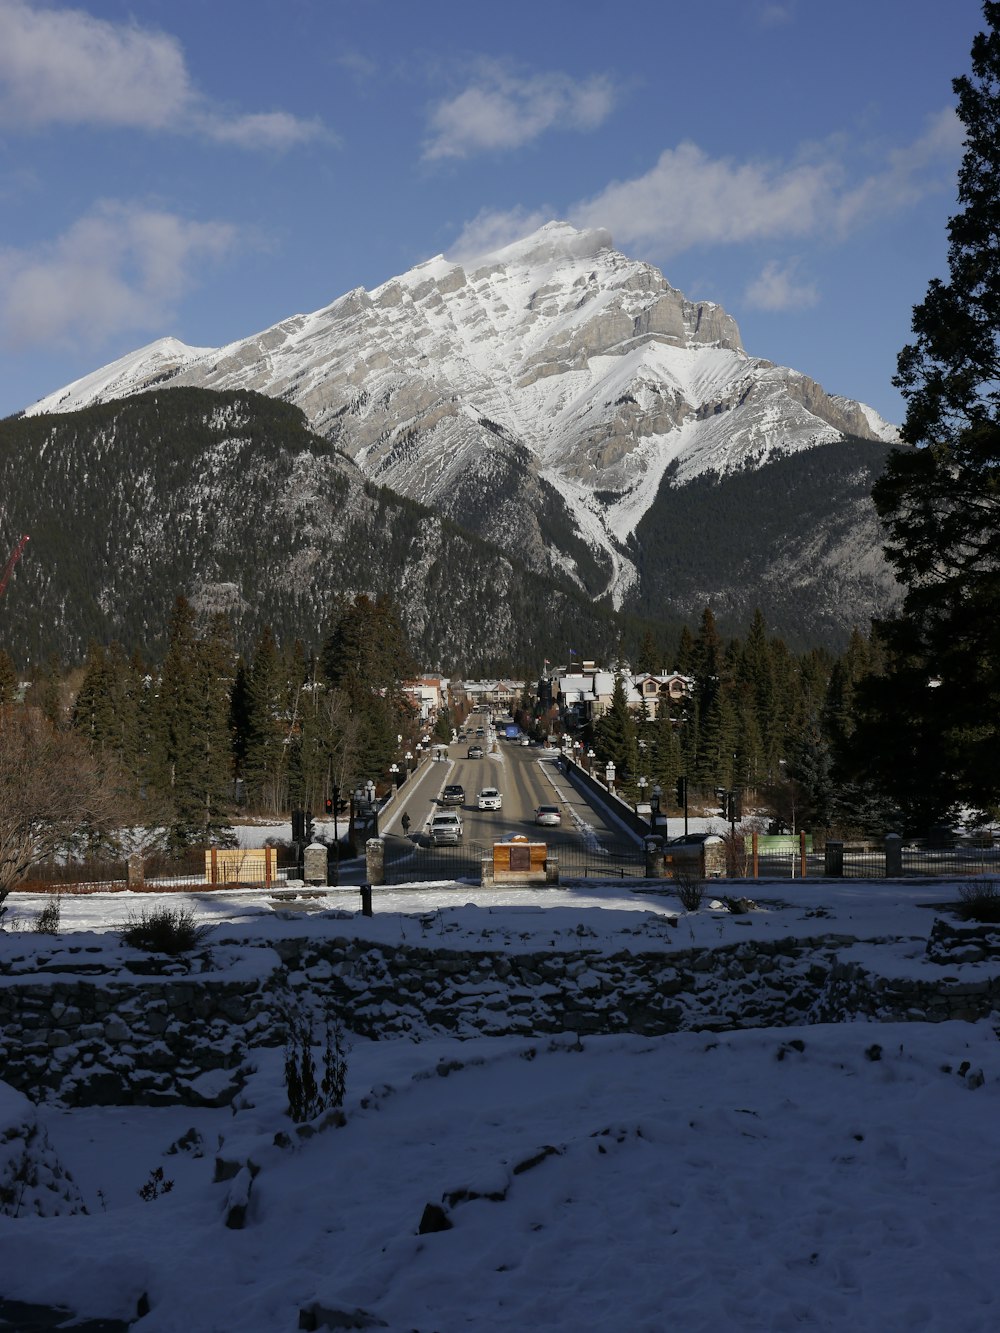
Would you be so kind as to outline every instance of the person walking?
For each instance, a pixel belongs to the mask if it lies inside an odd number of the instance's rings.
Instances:
[[[404,837],[408,837],[411,824],[410,818],[407,812],[404,811],[401,818],[401,824],[404,836]]]

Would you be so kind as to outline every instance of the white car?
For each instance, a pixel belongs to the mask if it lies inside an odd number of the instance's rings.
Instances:
[[[537,825],[552,826],[556,826],[561,825],[561,812],[558,806],[550,805],[540,805],[536,810],[535,821]]]
[[[477,799],[477,806],[479,810],[500,810],[502,807],[502,796],[499,790],[494,787],[487,787],[478,792]]]

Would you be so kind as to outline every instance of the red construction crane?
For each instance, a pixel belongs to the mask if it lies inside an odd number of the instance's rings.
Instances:
[[[5,591],[13,570],[21,556],[25,547],[29,540],[29,535],[23,535],[10,556],[0,576],[0,597],[2,597]]]

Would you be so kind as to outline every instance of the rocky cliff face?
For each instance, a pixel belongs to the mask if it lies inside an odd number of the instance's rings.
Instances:
[[[652,266],[617,253],[607,233],[551,222],[533,236],[470,263],[458,264],[439,256],[370,291],[358,288],[312,314],[300,315],[222,349],[191,348],[166,338],[40,401],[29,412],[65,411],[161,385],[254,390],[301,406],[312,428],[353,459],[368,477],[467,525],[508,551],[517,550],[536,570],[564,570],[591,594],[628,606],[640,592],[642,562],[628,546],[663,486],[680,487],[705,474],[732,475],[851,436],[879,445],[896,433],[868,407],[829,394],[805,376],[746,354],[735,321],[718,305],[689,301]]]

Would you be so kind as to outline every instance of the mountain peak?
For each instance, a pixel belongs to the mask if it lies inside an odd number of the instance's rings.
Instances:
[[[610,232],[603,228],[579,229],[564,220],[551,220],[533,232],[501,247],[480,253],[466,260],[466,268],[481,267],[491,263],[500,263],[506,265],[531,266],[563,259],[575,260],[593,258],[602,252],[614,248]]]

